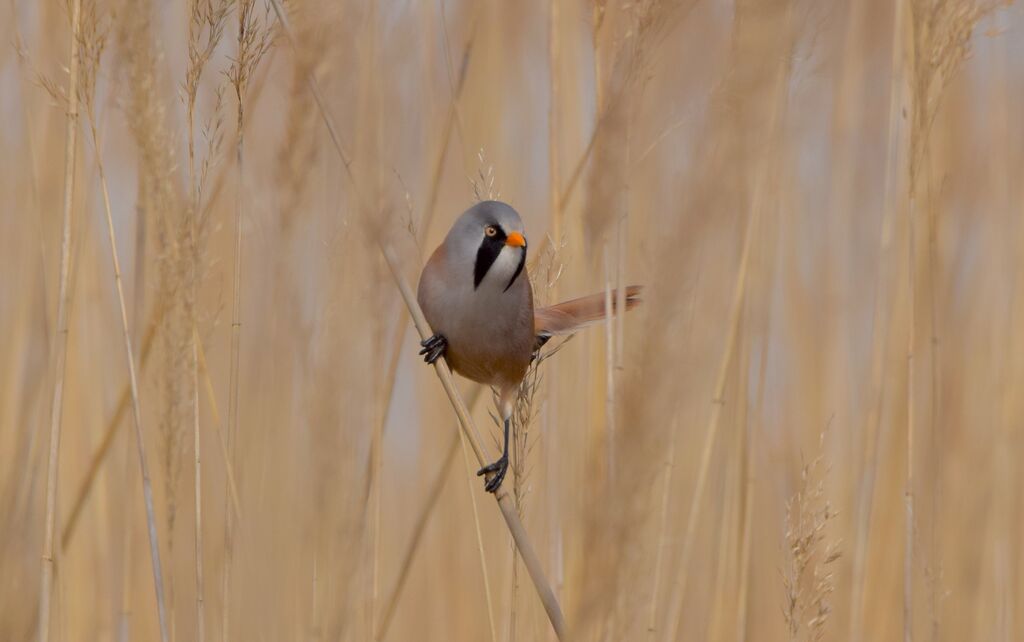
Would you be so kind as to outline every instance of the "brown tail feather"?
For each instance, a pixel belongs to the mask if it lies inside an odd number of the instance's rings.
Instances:
[[[598,293],[535,310],[534,317],[536,335],[543,337],[572,334],[581,329],[604,319],[606,315],[605,293]],[[626,310],[631,310],[641,302],[639,295],[643,286],[634,286],[626,287]],[[612,308],[616,306],[616,298],[613,291]]]

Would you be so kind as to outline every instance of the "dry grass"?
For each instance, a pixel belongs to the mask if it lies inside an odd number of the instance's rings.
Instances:
[[[69,287],[71,252],[72,215],[74,210],[79,108],[79,81],[81,25],[81,0],[76,0],[71,4],[70,19],[71,27],[69,77],[68,86],[65,92],[67,117],[64,153],[63,216],[61,243],[56,329],[58,334],[53,341],[56,347],[53,371],[53,381],[45,491],[45,523],[42,542],[41,571],[38,606],[38,640],[48,642],[51,623],[51,605],[54,591],[56,522],[61,440],[68,337],[68,310],[70,303]]]
[[[830,525],[837,515],[825,495],[825,479],[830,467],[821,459],[826,433],[822,432],[818,455],[802,466],[797,489],[786,503],[786,565],[782,572],[782,582],[784,591],[783,614],[790,642],[806,640],[815,642],[824,638],[827,623],[832,612],[831,597],[835,590],[834,568],[841,555],[838,541],[830,541]]]
[[[16,1],[0,4],[0,150],[0,512],[0,640],[102,640],[553,640],[552,626],[505,524],[475,476],[473,450],[459,454],[451,410],[431,371],[415,359],[415,332],[377,244],[387,242],[409,282],[459,211],[497,192],[524,215],[538,302],[645,284],[642,308],[575,338],[530,373],[518,411],[507,505],[536,551],[529,564],[549,580],[573,640],[1012,640],[1024,638],[1024,504],[1021,493],[1024,344],[1019,338],[1024,264],[1022,85],[1019,49],[1024,13],[999,1],[752,0],[544,3],[247,1]],[[495,431],[486,389],[471,414],[489,460]],[[154,590],[154,562],[162,564],[166,626]],[[149,491],[140,474],[140,444],[151,463]]]

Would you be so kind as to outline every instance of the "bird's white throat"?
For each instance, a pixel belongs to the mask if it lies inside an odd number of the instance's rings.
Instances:
[[[488,270],[480,285],[480,289],[503,291],[509,286],[510,281],[519,267],[523,248],[507,245],[502,249],[493,263]],[[525,278],[525,271],[518,278]]]

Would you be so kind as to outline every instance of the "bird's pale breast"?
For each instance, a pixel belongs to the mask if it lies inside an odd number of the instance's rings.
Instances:
[[[456,372],[474,381],[503,388],[519,384],[528,368],[535,340],[532,293],[527,275],[523,273],[507,291],[486,287],[474,288],[462,279],[446,279],[443,252],[432,256],[421,277],[418,294],[419,302],[434,332],[441,334],[447,339],[446,359]]]

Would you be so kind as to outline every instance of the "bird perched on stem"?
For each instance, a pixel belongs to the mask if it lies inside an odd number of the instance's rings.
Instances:
[[[484,488],[492,493],[498,490],[507,472],[510,422],[520,385],[535,354],[547,340],[556,335],[570,335],[588,325],[604,319],[606,310],[604,294],[596,294],[539,309],[534,309],[532,288],[526,270],[527,242],[520,217],[512,207],[500,201],[483,201],[470,208],[459,217],[440,246],[436,249],[424,267],[419,281],[417,299],[429,324],[435,334],[422,342],[421,354],[430,365],[443,356],[454,371],[469,379],[492,387],[497,391],[498,409],[504,422],[504,446],[501,458],[477,471],[479,475],[492,474]],[[626,287],[626,310],[633,309],[639,302],[640,286]]]

